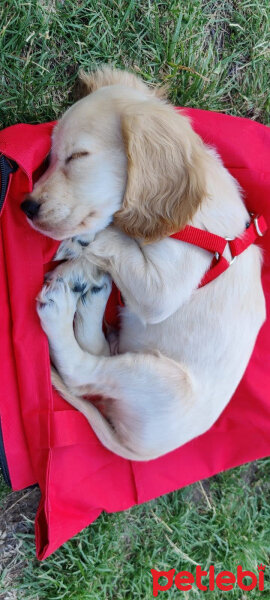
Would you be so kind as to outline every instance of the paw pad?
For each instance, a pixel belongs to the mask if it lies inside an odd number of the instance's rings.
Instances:
[[[38,306],[41,310],[49,305],[50,305],[54,304],[54,300],[51,298],[46,298],[45,300],[38,298],[37,297]]]
[[[76,282],[75,280],[73,287],[72,286],[72,291],[76,293],[84,294],[84,291],[85,293],[87,286],[87,284],[88,283],[77,280]]]
[[[103,289],[104,285],[102,286],[92,286],[90,291],[92,292],[90,293],[96,294],[98,293]]]

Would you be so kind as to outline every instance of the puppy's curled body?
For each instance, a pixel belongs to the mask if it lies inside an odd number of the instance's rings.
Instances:
[[[173,450],[209,429],[226,406],[240,381],[248,363],[259,331],[265,319],[265,304],[261,281],[261,251],[253,245],[237,258],[228,270],[204,288],[197,289],[211,263],[213,254],[168,237],[188,224],[230,239],[242,235],[250,218],[241,196],[241,190],[214,150],[206,146],[192,129],[188,119],[133,76],[104,68],[96,74],[82,76],[88,95],[68,110],[58,124],[54,132],[51,166],[34,187],[32,198],[40,204],[38,215],[32,221],[32,226],[56,239],[65,240],[75,235],[89,235],[90,244],[83,249],[86,282],[91,280],[91,265],[110,274],[124,297],[126,306],[122,316],[118,356],[110,356],[107,343],[102,333],[102,317],[105,307],[102,292],[79,309],[81,320],[89,334],[89,341],[81,326],[72,330],[78,303],[70,287],[67,262],[64,286],[60,283],[42,294],[51,301],[39,306],[38,310],[43,328],[48,337],[52,359],[61,377],[53,372],[54,385],[67,400],[85,415],[98,437],[107,448],[123,457],[138,460],[150,460]],[[88,394],[103,395],[106,418],[82,396]],[[230,261],[230,252],[227,246],[223,255]],[[91,322],[96,339],[91,341]]]

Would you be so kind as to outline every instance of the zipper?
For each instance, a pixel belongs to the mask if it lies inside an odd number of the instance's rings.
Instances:
[[[1,177],[0,182],[0,214],[2,209],[5,199],[8,187],[10,176],[13,173],[17,170],[18,166],[15,161],[9,159],[0,153],[0,173]],[[1,418],[0,420],[0,465],[3,475],[6,484],[11,487],[11,483],[5,450],[4,445],[1,423]]]
[[[11,482],[6,456],[4,445],[2,432],[1,419],[0,420],[0,465],[3,475],[6,484],[10,487],[11,487]]]
[[[2,154],[0,154],[0,172],[1,176],[0,199],[0,212],[1,212],[4,202],[6,194],[8,187],[9,180],[11,173],[14,173],[18,168],[18,166],[15,161],[12,160],[8,158]]]

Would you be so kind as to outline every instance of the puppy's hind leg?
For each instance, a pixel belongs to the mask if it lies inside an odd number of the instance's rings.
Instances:
[[[60,387],[59,380],[55,382],[56,387],[69,402],[84,414],[99,439],[108,449],[125,458],[142,461],[156,458],[178,447],[208,428],[196,414],[196,407],[194,385],[188,372],[182,365],[161,355],[127,353],[111,357],[95,357],[87,353],[73,371],[73,376],[66,381],[73,389],[72,395],[64,386]],[[89,402],[73,394],[78,386],[91,385],[91,392],[103,396],[103,415]]]
[[[199,409],[194,384],[188,371],[180,364],[161,355],[128,353],[116,356],[98,356],[83,350],[79,345],[74,335],[73,320],[77,304],[78,286],[70,285],[59,276],[44,287],[38,299],[38,311],[43,328],[48,336],[52,359],[61,377],[54,373],[53,380],[56,387],[69,402],[83,413],[101,441],[108,449],[123,457],[138,460],[149,460],[171,451],[206,430],[212,424],[210,411],[205,411],[205,404]],[[103,397],[104,417],[93,404],[79,397],[87,393],[98,394]],[[71,387],[72,391],[67,390],[66,386]]]
[[[106,307],[107,301],[111,291],[111,278],[106,274],[101,272],[100,279],[95,284],[89,286],[87,292],[83,293],[78,301],[74,321],[74,328],[75,336],[81,348],[95,355],[99,355],[110,356],[110,348],[102,329],[104,312]]]

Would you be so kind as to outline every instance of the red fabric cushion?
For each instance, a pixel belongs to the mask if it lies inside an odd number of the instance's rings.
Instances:
[[[147,463],[131,462],[114,455],[102,446],[83,416],[66,403],[51,387],[47,339],[40,326],[35,307],[35,298],[43,283],[44,272],[51,268],[50,263],[58,244],[31,229],[19,207],[25,193],[32,189],[32,181],[50,147],[50,136],[54,123],[38,125],[16,125],[0,132],[0,151],[17,162],[21,166],[13,176],[1,219],[1,289],[0,294],[3,329],[1,339],[2,394],[0,405],[4,444],[13,488],[19,489],[37,481],[41,489],[42,497],[36,519],[37,557],[43,560],[68,539],[94,520],[103,511],[118,511],[210,476],[221,471],[270,454],[270,412],[269,408],[270,374],[270,323],[269,318],[260,332],[250,363],[233,398],[218,420],[208,432],[167,455]],[[264,214],[270,225],[270,177],[269,168],[270,132],[266,127],[248,120],[194,109],[186,109],[185,113],[190,116],[195,129],[207,143],[217,147],[227,167],[245,190],[247,209]],[[261,241],[265,253],[263,281],[268,308],[270,301],[270,232]],[[106,318],[112,323],[117,323],[117,291],[114,287],[107,307]]]

